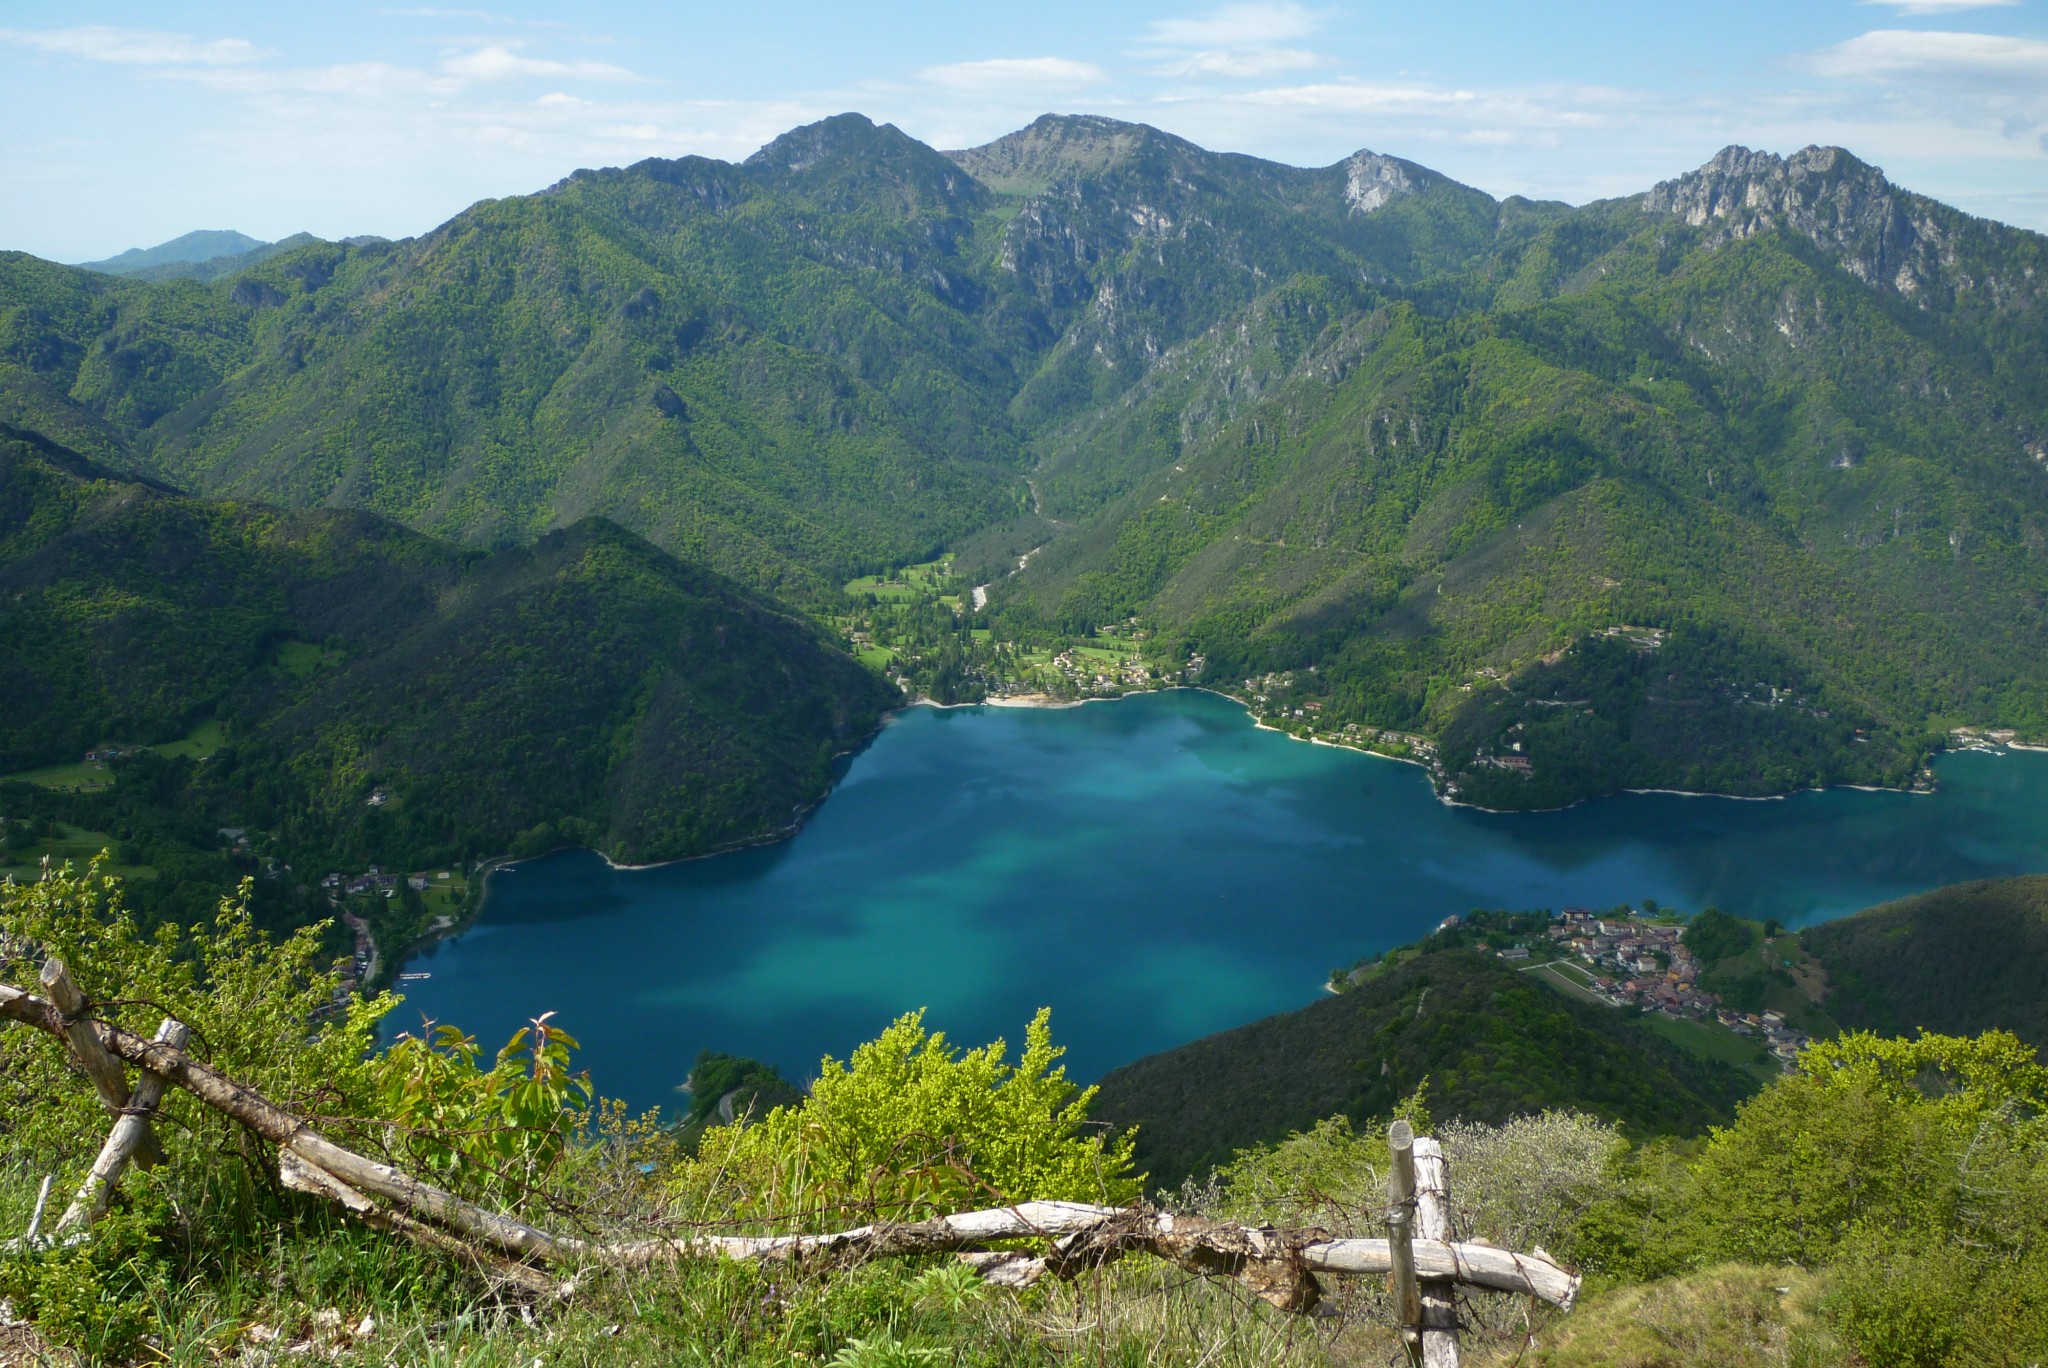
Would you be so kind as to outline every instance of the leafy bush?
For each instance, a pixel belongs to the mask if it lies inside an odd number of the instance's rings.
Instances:
[[[97,859],[81,873],[67,865],[31,883],[0,882],[0,932],[20,948],[15,959],[0,964],[0,975],[16,986],[40,993],[36,970],[45,956],[62,958],[98,1016],[146,1037],[169,1015],[192,1028],[194,1051],[217,1069],[309,1117],[342,1121],[374,1115],[372,1057],[378,1022],[398,1001],[391,996],[336,999],[341,979],[321,949],[325,926],[306,927],[276,942],[257,932],[249,916],[250,884],[220,902],[213,924],[184,931],[166,925],[146,937],[126,910],[119,881],[102,873]],[[15,1030],[0,1034],[0,1137],[60,1154],[91,1156],[106,1123],[91,1089],[79,1087],[60,1044],[38,1033]],[[164,1103],[176,1125],[218,1128],[227,1125],[173,1089]]]
[[[1743,1106],[1735,1124],[1713,1134],[1694,1172],[1694,1204],[1712,1254],[1761,1262],[1826,1263],[1857,1235],[1913,1236],[2015,1250],[2048,1231],[2048,1194],[2040,1190],[2048,1144],[2048,1074],[2030,1047],[2006,1032],[1972,1038],[1932,1035],[1901,1041],[1857,1033],[1807,1048],[1798,1069]],[[2000,1187],[2017,1186],[2012,1199],[1985,1201],[1986,1174]]]
[[[513,1198],[539,1189],[574,1142],[586,1135],[594,1097],[587,1075],[570,1073],[568,1057],[578,1042],[564,1030],[550,1025],[550,1012],[514,1034],[488,1070],[480,1068],[477,1041],[451,1025],[434,1026],[431,1039],[404,1034],[372,1066],[382,1113],[402,1133],[399,1145],[409,1166],[473,1197]]]
[[[168,1243],[172,1214],[160,1187],[144,1178],[128,1182],[128,1201],[95,1224],[92,1240],[0,1255],[0,1292],[52,1342],[82,1351],[94,1362],[128,1360],[142,1345],[143,1338],[156,1324],[156,1309],[171,1287]]]
[[[904,1015],[874,1041],[859,1047],[846,1065],[827,1057],[807,1101],[775,1109],[756,1124],[707,1131],[695,1158],[679,1167],[674,1181],[689,1210],[756,1221],[836,1222],[847,1217],[903,1219],[1027,1199],[1121,1202],[1136,1197],[1141,1184],[1131,1170],[1131,1136],[1111,1138],[1089,1128],[1086,1111],[1095,1089],[1076,1090],[1056,1062],[1063,1050],[1051,1044],[1048,1012],[1041,1010],[1027,1027],[1025,1048],[1015,1065],[1006,1063],[1004,1041],[961,1053],[922,1026],[922,1012]]]

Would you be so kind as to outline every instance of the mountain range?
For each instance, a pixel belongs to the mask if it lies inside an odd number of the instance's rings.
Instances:
[[[296,246],[210,282],[124,279],[0,255],[0,419],[115,467],[203,496],[371,511],[440,538],[505,548],[599,515],[676,555],[803,607],[832,603],[844,578],[953,550],[986,581],[997,632],[1086,631],[1134,617],[1217,685],[1314,704],[1324,720],[1431,736],[1443,786],[1489,807],[1545,806],[1630,784],[1762,793],[1827,782],[1906,783],[1945,727],[1966,721],[2048,732],[2048,255],[2048,240],[1910,194],[1840,148],[1776,156],[1737,148],[1637,196],[1581,206],[1492,197],[1413,163],[1367,151],[1315,170],[1209,151],[1140,124],[1053,115],[983,147],[946,153],[852,114],[786,133],[740,164],[691,157],[574,174],[537,195],[483,202],[416,240]]]

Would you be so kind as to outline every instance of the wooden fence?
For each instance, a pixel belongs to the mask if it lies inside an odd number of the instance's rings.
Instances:
[[[85,1237],[130,1163],[152,1165],[164,1157],[150,1120],[167,1087],[176,1086],[274,1146],[282,1184],[335,1204],[367,1224],[437,1249],[484,1261],[496,1276],[536,1296],[565,1297],[574,1286],[549,1272],[589,1265],[640,1267],[683,1258],[857,1259],[951,1252],[991,1283],[1022,1287],[1046,1276],[1065,1277],[1139,1251],[1201,1275],[1235,1279],[1276,1308],[1306,1314],[1322,1299],[1322,1276],[1387,1276],[1411,1359],[1430,1368],[1454,1368],[1459,1359],[1455,1293],[1460,1286],[1526,1295],[1569,1311],[1581,1281],[1539,1249],[1529,1255],[1450,1239],[1447,1167],[1439,1144],[1398,1121],[1392,1126],[1386,1238],[1331,1238],[1326,1232],[1228,1224],[1155,1209],[1040,1200],[904,1223],[877,1223],[825,1234],[749,1236],[699,1233],[605,1242],[556,1234],[482,1206],[333,1142],[306,1121],[185,1053],[188,1028],[167,1018],[150,1040],[96,1018],[62,961],[51,958],[41,970],[42,997],[0,984],[0,1017],[47,1032],[62,1041],[115,1120],[93,1167],[48,1236],[40,1230],[48,1181],[20,1247]],[[986,1249],[991,1242],[1028,1243],[1031,1249]]]

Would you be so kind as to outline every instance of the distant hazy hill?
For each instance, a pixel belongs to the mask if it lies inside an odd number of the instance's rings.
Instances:
[[[1846,1026],[1904,1035],[1921,1028],[1947,1034],[1976,1034],[1993,1027],[2010,1031],[2048,1050],[2048,875],[1964,883],[1888,904],[1802,932],[1801,943],[1825,968],[1829,986],[1825,1009]]]
[[[132,248],[106,260],[81,263],[79,268],[112,275],[127,276],[158,267],[189,265],[245,254],[270,244],[233,230],[197,230],[149,248]]]
[[[184,803],[218,809],[218,821],[278,832],[287,852],[419,863],[583,843],[632,861],[679,857],[779,833],[827,788],[830,760],[868,735],[895,693],[801,619],[714,573],[679,562],[612,524],[588,520],[526,546],[488,554],[447,545],[359,511],[288,511],[181,497],[126,480],[35,435],[0,429],[0,674],[10,682],[0,721],[0,772],[75,758],[94,744],[162,742],[209,715],[226,722],[229,745],[199,772]]]
[[[184,279],[208,282],[236,274],[260,262],[305,246],[322,243],[322,239],[302,232],[271,243],[260,244],[246,251],[189,262],[167,262],[127,272],[129,278],[145,281],[164,281]]]
[[[1212,152],[1142,125],[1052,115],[984,147],[943,154],[854,114],[791,131],[739,165],[694,157],[574,174],[541,194],[482,203],[413,241],[298,246],[214,281],[149,284],[0,255],[0,420],[75,435],[80,449],[204,493],[303,506],[357,506],[472,545],[516,544],[595,513],[756,587],[819,603],[848,574],[982,544],[999,626],[1086,628],[1139,615],[1159,642],[1206,655],[1215,684],[1296,671],[1290,703],[1317,702],[1320,721],[1424,732],[1442,741],[1445,782],[1490,807],[1544,806],[1629,785],[1764,793],[1820,782],[1902,782],[1940,730],[1959,721],[2048,728],[2048,239],[1917,197],[1839,148],[1778,157],[1737,148],[1635,197],[1579,207],[1492,196],[1371,150],[1313,169]],[[1017,576],[1014,540],[1059,536]]]
[[[1622,1122],[1641,1135],[1692,1134],[1732,1116],[1735,1104],[1756,1086],[1741,1070],[1687,1054],[1613,1010],[1573,1001],[1476,951],[1452,950],[1411,959],[1343,994],[1134,1062],[1105,1076],[1092,1115],[1138,1128],[1138,1155],[1156,1185],[1171,1186],[1228,1159],[1238,1149],[1277,1139],[1340,1112],[1358,1121],[1383,1116],[1427,1077],[1429,1106],[1436,1116],[1495,1121],[1552,1108],[1578,1109]]]

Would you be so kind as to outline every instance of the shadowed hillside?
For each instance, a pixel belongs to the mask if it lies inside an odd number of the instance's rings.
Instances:
[[[682,563],[602,519],[579,523],[528,546],[487,554],[435,541],[368,514],[195,500],[124,480],[53,444],[24,434],[0,442],[0,665],[10,682],[10,705],[0,723],[0,771],[73,760],[103,742],[129,749],[174,739],[204,720],[224,724],[226,744],[186,778],[199,819],[276,831],[288,855],[419,864],[580,843],[632,861],[675,858],[782,833],[827,787],[831,759],[869,735],[896,692],[792,613],[712,572]]]
[[[1821,961],[1829,980],[1825,1008],[1846,1026],[1900,1035],[1921,1029],[1949,1034],[1969,1034],[1991,1029],[2009,1030],[2039,1048],[2048,1045],[2048,875],[1960,884],[1880,906],[1851,917],[1807,929],[1800,935],[1803,946]]]

